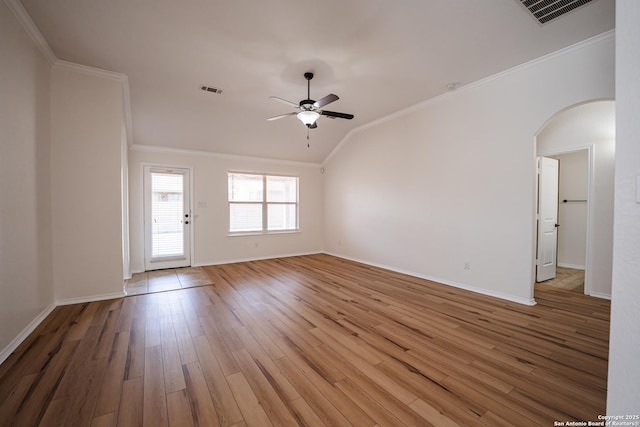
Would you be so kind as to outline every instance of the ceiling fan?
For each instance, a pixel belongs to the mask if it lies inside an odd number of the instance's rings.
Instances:
[[[304,76],[307,81],[308,88],[307,95],[307,99],[301,100],[299,104],[274,96],[268,98],[287,104],[301,110],[280,115],[266,119],[271,121],[294,115],[305,125],[310,129],[317,128],[317,120],[321,115],[331,118],[353,119],[355,115],[331,111],[321,109],[323,107],[339,99],[336,94],[330,94],[317,101],[310,99],[310,81],[315,75],[311,72],[305,72]]]

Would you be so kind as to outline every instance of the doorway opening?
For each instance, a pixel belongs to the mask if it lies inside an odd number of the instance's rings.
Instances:
[[[536,158],[545,157],[559,161],[558,193],[556,197],[558,217],[555,228],[558,234],[558,242],[554,249],[555,270],[551,277],[538,277],[534,273],[532,283],[532,298],[534,294],[534,285],[538,282],[545,284],[550,280],[564,281],[563,287],[581,291],[587,295],[610,299],[613,244],[613,209],[615,142],[615,102],[611,100],[596,100],[572,106],[556,113],[543,125],[534,138],[534,151]],[[538,192],[540,184],[536,178],[535,202],[533,267],[537,274],[539,261],[537,232],[540,223],[538,212]],[[579,274],[584,274],[584,287],[578,286]]]
[[[547,285],[588,294],[590,290],[589,285],[585,286],[587,273],[587,227],[589,215],[589,196],[592,183],[592,147],[580,149],[555,153],[547,153],[539,158],[538,203],[538,259],[536,271],[536,282],[543,282]]]

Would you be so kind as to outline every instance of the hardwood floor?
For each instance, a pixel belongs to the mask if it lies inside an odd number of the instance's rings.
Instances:
[[[0,367],[0,425],[35,426],[291,426],[512,425],[553,425],[554,420],[596,420],[605,410],[609,320],[609,302],[541,285],[536,288],[537,305],[531,308],[325,255],[314,255],[203,268],[213,285],[69,306],[58,307]]]

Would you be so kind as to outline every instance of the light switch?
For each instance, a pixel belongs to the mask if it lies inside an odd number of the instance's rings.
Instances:
[[[207,202],[205,201],[199,201],[198,204],[198,208],[206,208],[207,206]]]

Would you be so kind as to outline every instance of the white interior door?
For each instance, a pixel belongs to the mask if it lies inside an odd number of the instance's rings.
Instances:
[[[191,262],[190,249],[190,236],[189,227],[191,222],[190,201],[189,186],[190,188],[189,169],[144,166],[144,187],[145,233],[145,270],[152,270],[190,266]]]
[[[539,282],[555,278],[556,274],[557,243],[558,193],[559,161],[555,159],[544,157],[539,157],[538,202],[538,240],[537,263],[536,281]]]

